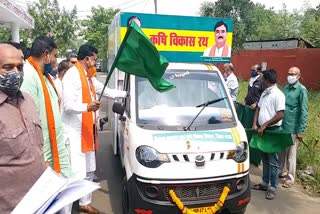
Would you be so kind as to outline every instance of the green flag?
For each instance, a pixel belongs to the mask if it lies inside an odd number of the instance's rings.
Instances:
[[[237,102],[236,105],[237,115],[239,120],[242,124],[244,128],[252,128],[254,116],[255,114],[255,108],[254,110],[250,109],[250,107],[246,105],[242,105],[242,104]]]
[[[292,138],[290,134],[282,130],[265,130],[263,135],[261,137],[257,132],[253,132],[252,137],[250,141],[250,147],[258,149],[266,153],[276,153],[281,151],[287,147],[293,144]]]
[[[114,62],[112,67],[116,67],[122,71],[126,73],[148,79],[151,84],[156,90],[160,92],[164,92],[169,90],[176,86],[166,81],[162,77],[168,65],[168,61],[162,56],[161,56],[156,48],[146,35],[145,35],[141,29],[135,22],[131,22],[131,23],[121,44]]]

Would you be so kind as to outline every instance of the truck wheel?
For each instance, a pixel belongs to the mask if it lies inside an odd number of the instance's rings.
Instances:
[[[129,214],[129,199],[128,194],[127,183],[127,179],[125,175],[122,182],[122,206],[123,214]]]

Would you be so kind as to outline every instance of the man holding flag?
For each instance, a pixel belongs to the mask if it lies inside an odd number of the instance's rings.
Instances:
[[[95,151],[98,147],[97,134],[97,117],[96,113],[100,106],[100,101],[97,100],[97,93],[111,98],[123,98],[127,96],[127,92],[109,89],[103,90],[103,84],[97,81],[94,75],[98,52],[97,49],[89,45],[85,44],[80,47],[78,54],[78,62],[66,72],[62,82],[63,88],[62,121],[64,126],[65,140],[66,145],[69,151],[72,171],[76,178],[81,179],[93,180],[94,172],[96,168]],[[100,213],[97,209],[90,205],[92,198],[92,193],[87,196],[80,199],[79,203],[80,207],[80,211],[87,213]]]
[[[266,88],[262,94],[259,101],[254,118],[253,126],[252,129],[257,131],[260,136],[263,136],[267,130],[279,130],[281,126],[284,115],[285,105],[285,96],[277,86],[277,75],[276,71],[271,69],[263,72],[263,83]],[[263,172],[262,183],[254,185],[253,189],[267,191],[265,197],[266,199],[273,200],[275,197],[278,184],[278,176],[279,168],[278,153],[274,152],[267,152],[261,151],[261,155],[263,164]],[[272,144],[268,140],[265,144]]]

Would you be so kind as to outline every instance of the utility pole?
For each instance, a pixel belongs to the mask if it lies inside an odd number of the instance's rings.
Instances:
[[[157,0],[154,0],[155,14],[157,14]]]

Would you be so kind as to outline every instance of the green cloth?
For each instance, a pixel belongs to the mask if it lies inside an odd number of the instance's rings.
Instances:
[[[250,147],[254,148],[266,153],[276,153],[281,151],[287,147],[292,145],[293,143],[291,134],[287,133],[286,131],[279,129],[281,130],[265,130],[262,136],[258,135],[258,133],[251,130],[252,131],[246,130],[249,132],[253,132],[252,137],[250,141]]]
[[[252,128],[255,112],[255,110],[250,109],[250,107],[246,105],[242,105],[241,103],[236,103],[237,115],[239,120],[242,124],[244,128],[248,128],[250,129]]]
[[[35,69],[27,61],[24,66],[24,78],[21,90],[25,92],[30,94],[35,102],[38,110],[41,121],[43,135],[44,141],[43,149],[44,153],[44,159],[49,162],[52,167],[53,165],[53,161],[50,140],[47,122],[47,118],[46,111],[44,95],[40,79]],[[70,177],[71,171],[69,156],[67,152],[63,136],[63,130],[62,125],[61,114],[59,110],[58,97],[54,89],[48,79],[44,76],[46,85],[47,85],[52,105],[53,112],[54,114],[57,143],[60,164],[61,170],[61,174],[66,177]]]
[[[236,105],[237,115],[239,120],[242,124],[246,131],[248,141],[249,143],[253,134],[252,129],[253,122],[255,111],[256,110],[249,109],[251,108],[247,105],[242,105],[242,104],[237,102]],[[250,156],[249,154],[250,163],[255,165],[257,166],[259,165],[261,161],[261,157],[260,150],[252,147],[249,147],[250,153],[249,151]]]
[[[303,134],[305,130],[307,124],[308,110],[308,92],[306,88],[299,82],[298,82],[292,86],[288,84],[283,88],[283,92],[286,98],[284,117],[282,124],[282,128],[288,132],[294,134]]]
[[[112,73],[114,67],[116,67],[124,72],[141,77],[148,79],[151,84],[156,90],[160,92],[164,92],[169,90],[176,86],[166,81],[162,77],[168,65],[168,61],[162,56],[161,56],[156,48],[146,35],[145,35],[141,29],[135,22],[131,22],[131,23],[121,44],[119,50],[109,73]],[[107,79],[108,82],[108,76]]]

